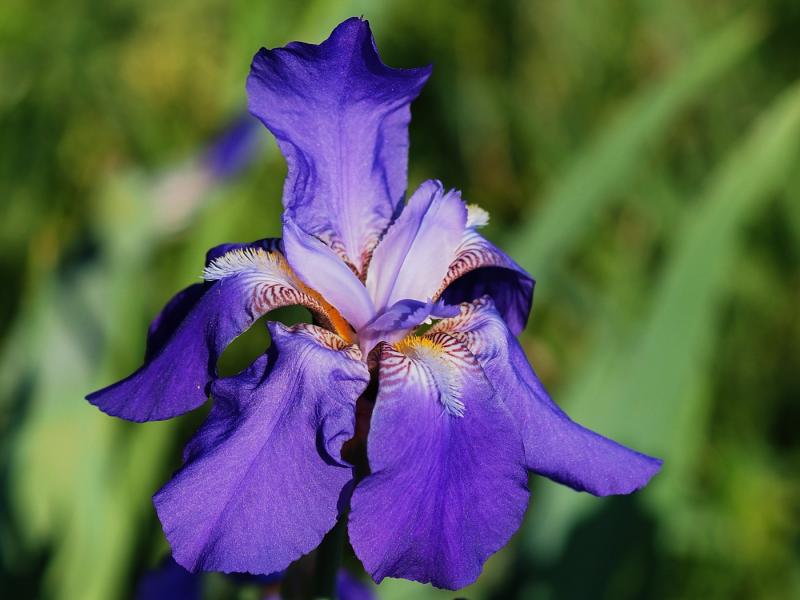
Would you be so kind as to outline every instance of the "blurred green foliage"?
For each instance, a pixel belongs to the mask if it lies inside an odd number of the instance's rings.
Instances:
[[[173,422],[130,425],[102,415],[82,399],[86,393],[132,371],[142,359],[147,322],[174,292],[198,278],[205,248],[220,243],[277,235],[284,164],[266,131],[263,157],[237,179],[215,185],[197,178],[197,154],[244,106],[244,82],[252,55],[260,46],[322,40],[339,21],[355,13],[369,17],[385,61],[394,67],[435,63],[434,75],[412,111],[411,185],[435,176],[493,213],[488,236],[505,247],[538,279],[535,309],[523,341],[541,377],[574,419],[666,461],[654,484],[630,498],[595,499],[534,477],[529,518],[510,546],[491,559],[478,583],[460,594],[473,598],[800,598],[800,302],[800,46],[800,6],[789,0],[750,3],[734,0],[434,2],[120,1],[37,2],[6,0],[0,9],[0,269],[0,597],[129,598],[139,576],[167,551],[149,500],[179,462],[180,448],[203,415],[189,415]],[[429,587],[391,579],[377,589],[384,598],[452,598]],[[268,342],[260,328],[224,358],[236,367]]]

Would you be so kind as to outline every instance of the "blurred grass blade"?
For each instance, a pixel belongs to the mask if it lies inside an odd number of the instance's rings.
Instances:
[[[697,460],[697,451],[706,427],[708,371],[708,359],[714,347],[717,310],[736,274],[734,266],[741,246],[743,229],[760,206],[787,181],[797,163],[800,146],[800,82],[783,93],[763,114],[753,131],[715,172],[698,206],[688,214],[655,292],[652,307],[631,344],[619,339],[617,348],[609,348],[606,342],[563,401],[574,417],[602,433],[665,459],[665,467],[646,493],[657,509],[673,515],[679,510],[675,501],[683,497],[681,489],[690,489],[687,481]],[[603,503],[550,485],[540,493],[532,540],[537,553],[556,552],[574,521],[586,511],[598,509]]]
[[[512,255],[539,280],[569,251],[620,190],[624,190],[642,167],[647,155],[643,152],[667,133],[669,126],[681,110],[701,96],[705,90],[751,52],[762,37],[764,28],[761,20],[755,13],[749,13],[734,21],[696,50],[688,54],[683,64],[661,81],[635,95],[610,124],[575,159],[562,175],[558,177],[542,202],[540,210],[529,217],[521,228],[508,238],[506,245]],[[537,294],[546,290],[546,286],[539,286]]]

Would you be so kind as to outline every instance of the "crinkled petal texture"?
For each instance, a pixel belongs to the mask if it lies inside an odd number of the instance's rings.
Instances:
[[[265,251],[265,247],[274,248],[278,243],[266,241],[240,246],[228,245],[209,251],[212,261],[206,270],[206,282],[189,287],[176,295],[153,322],[149,332],[145,364],[128,378],[89,395],[87,399],[106,413],[133,421],[145,421],[167,419],[197,408],[207,400],[208,385],[215,376],[217,359],[232,340],[250,327],[257,319],[271,310],[284,306],[298,304],[307,307],[332,329],[345,331],[347,327],[336,311],[292,273],[282,255],[276,251]]]
[[[384,343],[381,347],[377,397],[367,442],[370,473],[356,488],[352,496],[349,526],[351,545],[377,583],[387,576],[432,583],[438,587],[458,589],[476,580],[486,559],[507,543],[520,524],[528,501],[527,481],[522,440],[510,412],[496,396],[477,362],[463,344],[445,333],[427,337],[410,339],[395,346]]]
[[[176,561],[190,571],[209,570],[228,572],[271,573],[285,568],[290,562],[315,548],[337,520],[340,493],[352,478],[352,469],[340,458],[341,445],[354,434],[355,401],[368,384],[369,375],[357,348],[345,344],[337,335],[306,323],[290,328],[271,322],[272,345],[268,353],[242,374],[215,382],[211,393],[216,401],[207,420],[187,446],[186,464],[153,500]]]
[[[301,228],[325,241],[360,272],[380,235],[395,214],[405,192],[407,174],[409,105],[418,94],[430,74],[430,68],[395,69],[385,66],[379,57],[368,23],[357,17],[341,23],[321,45],[314,45],[295,42],[274,50],[261,49],[254,58],[247,84],[249,108],[274,134],[288,164],[288,174],[284,189],[284,207]]]
[[[442,284],[464,233],[467,216],[467,209],[456,190],[446,192],[439,181],[425,181],[411,197],[397,220],[388,230],[374,251],[366,278],[366,286],[379,312],[404,299],[426,300],[432,298]]]
[[[553,402],[530,366],[523,350],[488,297],[463,306],[461,316],[440,321],[430,332],[446,332],[463,342],[477,359],[499,396],[512,414],[522,433],[525,446],[526,463],[529,469],[565,485],[600,496],[630,493],[644,486],[659,471],[662,461],[629,449],[574,422]]]
[[[486,295],[492,298],[497,309],[514,335],[519,335],[526,326],[532,305],[535,280],[510,257],[478,233],[474,227],[466,227],[451,264],[435,298],[440,298],[447,303],[454,305],[474,300]]]

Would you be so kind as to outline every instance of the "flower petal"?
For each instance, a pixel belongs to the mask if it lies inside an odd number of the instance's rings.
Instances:
[[[369,374],[358,350],[326,330],[305,323],[288,328],[278,323],[269,323],[273,342],[267,354],[240,375],[216,381],[211,390],[215,403],[206,421],[187,447],[187,461],[177,475],[154,496],[154,504],[176,561],[190,571],[206,570],[268,574],[282,569],[295,559],[315,548],[336,522],[340,492],[352,478],[351,466],[341,463],[340,446],[354,434],[355,401],[368,384]]]
[[[357,331],[374,316],[373,304],[364,285],[334,251],[318,239],[302,230],[287,214],[283,217],[283,243],[287,260],[296,274],[309,286],[316,291],[339,311]]]
[[[359,342],[362,353],[368,354],[371,349],[380,341],[385,341],[393,343],[401,340],[422,323],[433,318],[439,319],[459,315],[460,309],[456,306],[448,306],[441,303],[419,301],[406,299],[397,302],[364,326],[358,333]]]
[[[195,305],[212,285],[208,282],[189,286],[174,296],[149,325],[145,358],[145,362],[149,362],[162,348]],[[233,250],[256,249],[262,249],[266,252],[282,252],[281,238],[266,238],[248,243],[224,243],[209,249],[206,254],[206,267],[225,254]]]
[[[203,599],[201,576],[190,573],[176,563],[172,557],[168,556],[157,569],[146,572],[138,582],[135,600],[173,600],[177,598],[184,600],[199,600]]]
[[[377,398],[371,422],[367,446],[371,474],[358,484],[352,496],[349,529],[352,547],[376,582],[388,576],[432,583],[436,586],[455,590],[476,580],[486,559],[507,543],[520,524],[528,502],[527,479],[522,441],[510,413],[498,399],[474,358],[460,342],[445,334],[410,339],[395,346],[382,344]]]
[[[490,299],[486,298],[462,306],[462,315],[441,321],[430,332],[445,332],[462,341],[476,357],[501,398],[517,421],[522,432],[528,468],[553,480],[579,490],[601,496],[630,493],[644,486],[659,471],[662,461],[629,449],[574,422],[553,402],[530,366],[523,350],[506,326]]]
[[[388,230],[374,251],[367,274],[366,286],[379,312],[403,299],[427,300],[434,296],[447,272],[464,232],[467,216],[467,209],[456,190],[445,192],[440,182],[432,180],[423,183],[411,197],[397,220]]]
[[[429,67],[405,70],[386,67],[380,59],[367,21],[352,18],[339,25],[325,42],[317,46],[298,42],[272,50],[261,49],[254,58],[247,84],[249,109],[275,136],[288,164],[288,174],[284,189],[284,206],[302,229],[324,240],[335,248],[360,272],[380,234],[395,214],[406,187],[408,143],[409,104],[419,93],[431,71]]]
[[[145,421],[167,419],[197,408],[207,400],[207,385],[215,376],[217,359],[232,340],[250,327],[259,317],[276,308],[298,304],[308,307],[321,321],[345,335],[348,327],[333,309],[300,281],[289,269],[281,254],[258,249],[232,250],[213,261],[206,270],[206,283],[189,287],[175,296],[151,325],[145,364],[128,378],[88,395],[87,399],[106,413],[133,421]]]
[[[533,299],[534,279],[511,258],[483,237],[472,227],[467,227],[451,264],[435,298],[440,298],[453,305],[474,300],[486,294],[492,298],[497,309],[514,335],[518,335],[526,326]]]

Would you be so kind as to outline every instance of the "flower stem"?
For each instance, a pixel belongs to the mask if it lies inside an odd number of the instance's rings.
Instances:
[[[340,516],[335,526],[324,538],[317,550],[313,590],[314,599],[336,600],[336,582],[339,569],[345,540],[346,522],[346,514]]]

